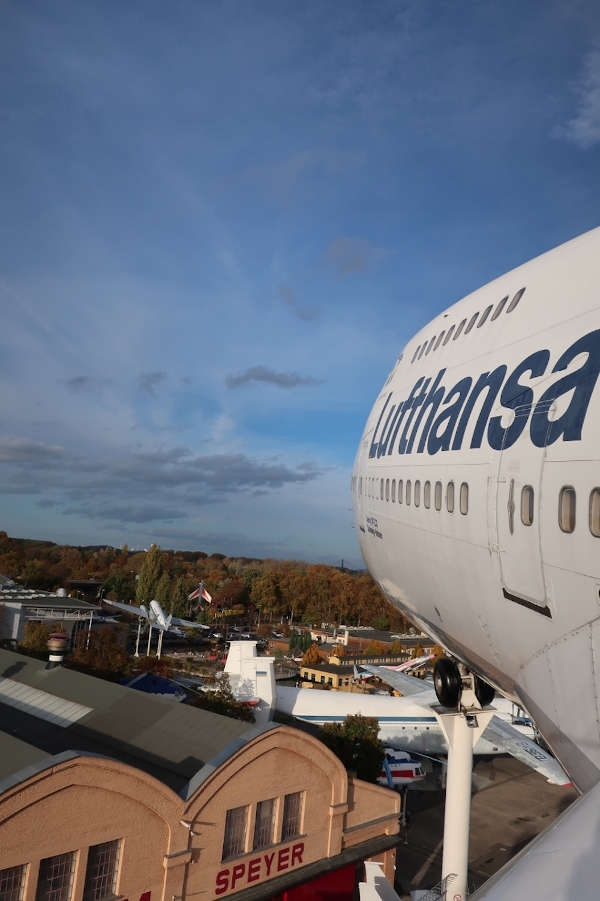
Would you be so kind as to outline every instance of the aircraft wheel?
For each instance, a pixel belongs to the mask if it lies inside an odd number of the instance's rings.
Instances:
[[[462,688],[462,682],[458,668],[455,662],[447,658],[442,657],[437,660],[434,670],[434,686],[439,703],[444,707],[453,708],[457,706]]]
[[[495,695],[495,689],[490,685],[479,677],[475,675],[475,694],[480,704],[484,707],[491,704],[493,702]]]

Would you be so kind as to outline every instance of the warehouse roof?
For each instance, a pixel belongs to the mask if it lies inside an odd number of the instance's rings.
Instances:
[[[45,768],[46,755],[54,756],[69,751],[98,754],[114,758],[148,772],[185,796],[192,778],[215,758],[224,758],[265,729],[241,721],[144,693],[63,667],[47,668],[46,662],[5,650],[0,650],[0,716],[5,735],[0,734],[0,778],[3,788],[22,779],[16,776],[25,764],[38,760],[41,768]],[[23,743],[29,746],[25,753],[19,746]]]

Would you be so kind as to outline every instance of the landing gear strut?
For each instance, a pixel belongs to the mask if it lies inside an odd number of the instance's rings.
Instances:
[[[453,901],[465,901],[467,888],[468,856],[473,748],[493,715],[493,711],[481,709],[490,703],[494,696],[494,690],[485,682],[471,673],[465,666],[447,658],[440,658],[434,667],[434,687],[442,708],[433,708],[448,744],[448,760],[444,828],[444,841],[442,865],[442,883],[446,885],[447,897],[452,897]]]

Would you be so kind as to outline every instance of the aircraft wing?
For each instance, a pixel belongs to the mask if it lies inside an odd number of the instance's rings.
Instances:
[[[408,674],[373,665],[361,665],[361,669],[366,671],[375,676],[405,696],[416,695],[425,692],[430,692],[432,688],[431,684]]]
[[[106,598],[102,598],[103,602],[115,607],[124,612],[148,619],[148,612],[145,606],[139,607],[121,602],[116,601]]]
[[[176,617],[172,617],[171,621],[171,625],[188,628],[199,628],[210,632],[211,626],[207,625],[182,619]]]
[[[493,716],[482,737],[496,746],[503,753],[508,753],[544,776],[550,784],[565,785],[572,783],[556,759],[505,721],[501,720],[498,716]]]

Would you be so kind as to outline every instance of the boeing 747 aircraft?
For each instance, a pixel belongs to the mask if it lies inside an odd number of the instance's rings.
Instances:
[[[444,647],[450,656],[435,672],[439,702],[451,707],[458,702],[465,667],[476,676],[476,691],[484,704],[490,700],[489,683],[529,711],[550,747],[581,792],[591,792],[564,814],[566,819],[483,893],[493,899],[528,897],[534,886],[546,898],[596,898],[600,870],[594,844],[600,828],[600,390],[597,383],[600,366],[600,229],[593,230],[511,271],[445,310],[407,343],[389,375],[368,418],[351,475],[355,524],[366,565],[388,599]],[[539,866],[542,854],[549,877],[542,881]]]

